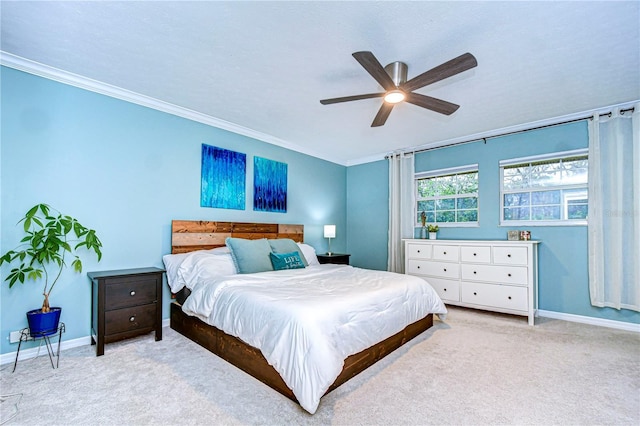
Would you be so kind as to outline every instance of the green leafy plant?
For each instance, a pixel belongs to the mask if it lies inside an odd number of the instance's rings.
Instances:
[[[7,252],[0,257],[0,266],[5,262],[12,263],[16,260],[20,262],[19,266],[12,269],[5,279],[9,284],[10,289],[17,282],[24,283],[27,278],[36,281],[44,277],[43,301],[42,312],[49,312],[49,295],[60,277],[63,270],[67,265],[67,256],[74,256],[71,265],[76,273],[82,272],[82,263],[76,251],[83,247],[96,253],[99,262],[102,256],[101,250],[102,244],[95,231],[80,224],[77,219],[63,214],[46,204],[37,204],[28,211],[18,224],[22,222],[25,234],[19,246]]]
[[[428,226],[428,231],[431,232],[437,232],[439,230],[439,226],[438,225],[430,224]]]

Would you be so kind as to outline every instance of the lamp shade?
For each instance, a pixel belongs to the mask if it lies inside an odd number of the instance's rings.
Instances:
[[[335,238],[336,232],[336,225],[324,225],[324,237],[327,238]]]

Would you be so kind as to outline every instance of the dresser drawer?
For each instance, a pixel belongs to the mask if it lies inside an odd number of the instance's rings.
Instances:
[[[459,289],[460,285],[459,281],[458,281],[429,277],[425,279],[434,289],[438,294],[443,301],[458,302],[460,299],[460,291]]]
[[[521,311],[525,312],[528,310],[527,295],[527,287],[506,286],[504,285],[465,282],[461,284],[461,302],[489,307]]]
[[[442,260],[455,262],[459,261],[459,246],[441,245],[434,245],[433,250],[432,258],[435,260]]]
[[[526,247],[518,247],[498,246],[493,247],[493,262],[496,264],[521,265],[527,265],[528,261],[528,252]]]
[[[156,304],[152,304],[132,307],[109,311],[105,313],[105,334],[108,335],[146,328],[152,328],[155,326]]]
[[[119,309],[124,307],[128,307],[152,303],[156,301],[156,279],[162,279],[155,276],[143,276],[139,277],[121,278],[116,281],[108,282],[105,291],[106,296],[105,305],[105,310]]]
[[[504,283],[525,286],[528,284],[528,280],[527,267],[511,266],[479,265],[467,264],[461,264],[461,274],[463,280]]]
[[[430,259],[432,254],[432,245],[428,244],[407,244],[406,256],[409,258]]]
[[[408,268],[407,273],[415,275],[425,275],[438,277],[455,279],[459,278],[459,264],[455,263],[440,262],[420,260],[410,259],[408,262]]]
[[[460,248],[461,252],[461,262],[484,263],[491,263],[491,248],[488,246],[463,246]]]

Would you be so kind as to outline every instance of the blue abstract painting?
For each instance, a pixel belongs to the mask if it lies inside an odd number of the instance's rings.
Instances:
[[[259,157],[254,157],[254,193],[253,210],[260,211],[286,213],[287,205],[287,164]]]
[[[203,144],[202,145],[201,180],[201,207],[207,207],[245,210],[245,203],[246,159],[246,154]]]

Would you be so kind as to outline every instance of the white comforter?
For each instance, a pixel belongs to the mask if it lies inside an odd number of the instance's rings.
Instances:
[[[299,269],[229,276],[221,278],[208,278],[194,283],[192,293],[183,304],[183,310],[259,349],[267,360],[279,373],[304,409],[313,414],[317,409],[320,399],[342,370],[344,359],[394,334],[430,313],[445,314],[447,309],[436,293],[426,281],[417,277],[393,273],[361,269],[343,265],[318,265]]]

